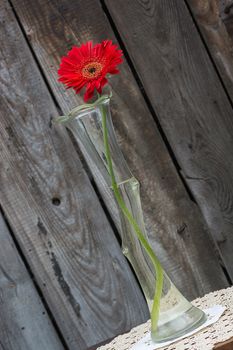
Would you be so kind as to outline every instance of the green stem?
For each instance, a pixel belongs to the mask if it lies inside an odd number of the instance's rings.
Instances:
[[[105,150],[105,154],[107,162],[109,173],[111,178],[112,188],[117,202],[121,210],[126,218],[133,228],[139,240],[149,256],[153,264],[156,273],[156,277],[155,292],[151,314],[151,330],[153,334],[156,331],[158,323],[160,303],[162,293],[163,283],[163,270],[160,263],[150,245],[147,239],[146,239],[139,226],[128,209],[123,199],[117,184],[113,168],[111,156],[110,148],[108,140],[107,117],[105,108],[101,104],[102,122],[103,134]]]

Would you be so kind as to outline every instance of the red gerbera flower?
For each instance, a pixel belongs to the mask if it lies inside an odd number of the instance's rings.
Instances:
[[[107,83],[106,74],[116,74],[120,72],[117,67],[122,61],[122,50],[118,49],[117,45],[113,45],[111,40],[106,40],[95,45],[89,40],[86,44],[82,44],[79,48],[75,46],[68,52],[67,56],[63,57],[61,61],[60,68],[58,71],[59,77],[60,75],[59,81],[65,84],[69,88],[73,88],[78,94],[83,87],[86,87],[86,91],[84,97],[84,101],[86,101],[93,97],[94,91],[95,89],[101,94],[103,86]]]

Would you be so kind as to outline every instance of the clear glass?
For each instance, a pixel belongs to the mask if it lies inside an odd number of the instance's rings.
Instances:
[[[199,309],[193,306],[177,289],[164,271],[164,279],[158,326],[156,332],[152,334],[153,341],[158,342],[169,340],[180,336],[202,324],[206,318],[205,314]],[[107,189],[111,188],[111,180],[108,173],[103,139],[101,109],[99,105],[87,111],[77,113],[73,119],[65,123],[66,127],[71,130],[77,142],[94,177],[99,176],[98,181],[105,185]],[[136,178],[132,174],[118,145],[115,134],[110,111],[109,100],[107,97],[104,102],[101,103],[107,114],[107,124],[109,141],[114,170],[117,182],[125,202],[128,208],[139,225],[145,236],[147,236],[145,229],[141,204],[139,183]],[[150,311],[151,309],[155,291],[156,275],[148,256],[135,234],[131,226],[119,209],[120,221],[120,233],[122,241],[122,250],[132,266],[136,274],[145,296]]]

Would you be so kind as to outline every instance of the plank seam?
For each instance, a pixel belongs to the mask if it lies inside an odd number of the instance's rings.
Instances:
[[[44,307],[53,326],[55,331],[57,334],[59,339],[65,350],[69,350],[69,348],[62,334],[50,309],[48,305],[41,289],[37,282],[35,277],[25,256],[16,238],[8,220],[3,209],[1,205],[0,206],[0,215],[1,213],[4,220],[11,237],[13,241],[17,251],[22,261],[22,262],[30,277],[34,287],[36,291],[37,292],[42,304]]]
[[[2,212],[3,217],[5,221],[11,236],[18,252],[28,273],[37,292],[45,308],[53,326],[65,350],[68,350],[69,348],[67,343],[63,336],[62,331],[57,323],[52,311],[49,306],[44,295],[42,290],[37,282],[35,275],[31,269],[26,257],[23,252],[17,240],[17,238],[12,229],[3,208],[0,204],[0,213]],[[37,57],[29,40],[15,8],[11,0],[7,0],[10,6],[14,16],[17,23],[29,50],[35,62],[41,77],[44,82],[46,87],[59,114],[63,114],[62,110],[59,103],[50,86],[49,82]],[[94,181],[87,164],[79,148],[77,143],[69,132],[71,140],[82,164],[84,172],[85,172],[90,182],[90,184],[94,190],[99,200],[100,205],[117,240],[120,246],[121,239],[118,231],[99,191],[95,182]],[[131,266],[125,258],[126,263],[130,269],[136,281],[137,281],[138,289],[142,292],[142,290],[134,271]],[[49,127],[53,127],[52,126],[51,120]],[[142,293],[143,297],[145,295]]]
[[[109,222],[117,241],[121,247],[122,242],[120,234],[117,228],[105,203],[102,197],[94,180],[91,180],[92,185],[97,195],[101,206]],[[137,281],[138,287],[141,291],[144,298],[146,301],[142,288],[135,271],[133,268],[133,267],[129,262],[127,258],[125,258],[125,261],[131,271],[134,276],[135,280]]]
[[[142,82],[131,59],[128,51],[113,19],[104,0],[99,0],[103,10],[109,22],[116,37],[123,52],[125,58],[131,71],[138,86],[146,104],[155,122],[159,132],[170,156],[171,160],[173,163],[188,195],[191,201],[195,203],[201,212],[202,212],[193,194],[191,189],[185,179],[182,175],[182,169],[179,165],[178,161],[166,136],[165,132],[163,130],[155,111],[145,90]],[[219,253],[219,249],[214,240],[212,236],[211,237],[214,245],[217,249],[218,254],[219,258],[219,265],[222,270],[225,277],[229,284],[232,285],[233,282],[224,264],[221,256]],[[227,96],[232,108],[232,102],[228,94],[220,76],[219,77],[218,71],[216,71],[225,92]],[[204,46],[214,66],[215,71],[217,66],[214,63],[204,42]],[[203,41],[202,35],[200,33],[199,28],[197,28],[202,40]],[[191,16],[196,27],[195,22],[191,13]],[[189,13],[190,11],[188,7]]]
[[[77,153],[82,164],[84,170],[87,175],[92,186],[99,200],[101,206],[105,214],[114,233],[118,242],[121,242],[119,233],[114,223],[101,195],[97,188],[97,186],[94,180],[86,161],[81,152],[78,145],[70,131],[68,130],[69,135],[72,143]],[[12,0],[8,0],[20,29],[26,42],[29,49],[35,61],[40,73],[42,78],[45,83],[49,93],[51,96],[59,115],[62,115],[63,113],[58,101],[55,96],[51,88],[47,78],[39,61],[28,38],[23,26],[20,21],[20,19],[11,1]],[[52,123],[50,121],[50,127],[52,127]]]
[[[8,0],[8,2],[10,6],[15,17],[17,23],[20,29],[25,40],[35,62],[42,78],[49,92],[57,110],[58,110],[58,115],[62,115],[63,113],[57,100],[51,88],[47,78],[34,51],[22,24],[21,25],[20,19],[17,13],[11,0]],[[50,129],[52,126],[52,120],[50,120]]]
[[[232,286],[233,284],[233,282],[226,268],[223,264],[222,257],[221,259],[220,266],[222,269],[223,273],[224,273],[227,280],[230,286]]]
[[[181,173],[182,169],[179,164],[177,159],[167,138],[165,133],[163,130],[156,113],[145,90],[142,82],[136,70],[121,36],[104,0],[99,0],[103,10],[117,39],[122,50],[126,61],[134,77],[135,81],[138,86],[147,107],[156,125],[167,150],[172,162],[185,189],[191,201],[197,205],[196,199],[193,195],[191,190],[188,185],[183,178]]]
[[[199,35],[204,47],[211,62],[219,80],[224,92],[226,92],[225,93],[230,104],[232,109],[233,109],[233,102],[228,91],[220,72],[212,56],[204,37],[194,16],[192,12],[191,8],[188,3],[187,0],[184,0],[184,2],[187,8],[192,19],[194,25]]]

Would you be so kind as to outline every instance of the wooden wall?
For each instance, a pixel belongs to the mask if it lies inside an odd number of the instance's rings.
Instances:
[[[65,348],[83,350],[129,329],[148,318],[148,311],[140,289],[130,268],[123,256],[115,234],[119,224],[118,216],[109,191],[95,175],[90,173],[80,152],[63,128],[51,126],[51,118],[67,111],[81,102],[81,98],[57,82],[57,70],[60,59],[73,46],[89,40],[96,42],[108,38],[119,44],[124,51],[125,59],[120,75],[112,78],[113,98],[112,105],[113,119],[120,145],[133,172],[140,182],[143,207],[146,225],[152,244],[164,267],[181,291],[191,299],[211,291],[229,286],[233,278],[233,115],[232,107],[233,91],[233,63],[232,56],[233,14],[228,1],[203,0],[58,0],[2,0],[0,7],[1,53],[0,94],[0,203],[4,217],[0,223],[0,234],[6,237],[6,247],[14,240],[13,253],[8,248],[0,249],[0,260],[5,259],[5,269],[10,269],[24,280],[28,280],[31,306],[37,298],[43,303],[38,306],[38,312],[45,307],[45,316],[51,330],[41,328],[41,336],[50,337],[51,349]],[[24,302],[20,293],[10,314],[7,307],[4,316],[7,321],[21,316],[19,305]],[[6,338],[10,329],[2,327],[0,321],[0,338],[4,349],[16,349],[16,337],[9,348]],[[0,291],[5,287],[6,279],[0,263]],[[31,346],[28,339],[19,349],[41,349],[40,345]],[[38,318],[32,332],[36,332],[42,318]],[[19,260],[10,260],[10,254],[20,255]],[[19,333],[24,331],[19,321],[17,325]],[[30,312],[25,310],[28,323],[31,318]],[[13,296],[8,295],[7,302],[11,302]]]

